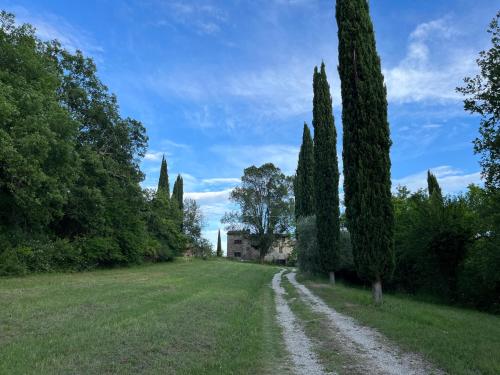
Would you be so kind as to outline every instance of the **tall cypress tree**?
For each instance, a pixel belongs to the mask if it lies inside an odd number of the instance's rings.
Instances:
[[[334,121],[331,96],[324,63],[322,63],[320,71],[315,67],[313,78],[313,89],[314,93],[313,104],[314,150],[314,189],[316,220],[320,262],[324,273],[330,273],[330,277],[334,282],[334,274],[338,261],[338,250],[340,234],[339,211],[339,197],[338,192],[339,176],[336,146],[336,132]]]
[[[306,123],[304,123],[302,143],[300,151],[294,186],[295,200],[295,213],[297,218],[300,217],[314,215],[315,211],[314,192],[314,150],[313,143],[309,128]]]
[[[429,197],[435,196],[440,200],[442,200],[442,192],[438,182],[436,176],[428,170],[427,177],[428,191]]]
[[[393,235],[394,219],[391,199],[390,158],[389,154],[391,143],[387,112],[386,90],[381,69],[380,59],[377,54],[373,26],[370,18],[367,0],[336,0],[336,17],[338,26],[339,50],[339,70],[342,97],[344,186],[347,222],[351,237],[354,259],[359,275],[372,282],[374,301],[379,304],[382,300],[382,279],[391,272],[394,262]]]
[[[181,210],[182,212],[183,208],[183,179],[181,175],[179,174],[176,179],[175,183],[174,184],[172,195],[172,199],[176,199],[178,206]]]
[[[218,257],[222,257],[222,253],[221,238],[220,230],[219,228],[218,235],[217,245],[216,256]]]
[[[162,194],[166,196],[168,200],[168,198],[170,194],[169,181],[168,174],[167,163],[164,156],[163,155],[161,165],[159,181],[158,180],[158,185],[157,194]]]

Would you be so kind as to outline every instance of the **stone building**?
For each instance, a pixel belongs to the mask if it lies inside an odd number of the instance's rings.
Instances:
[[[249,232],[245,231],[229,231],[227,234],[227,257],[229,258],[243,260],[260,260],[260,251],[252,246]],[[294,244],[289,235],[277,235],[275,240],[268,253],[264,259],[266,262],[270,262],[286,264],[287,260],[293,249]]]

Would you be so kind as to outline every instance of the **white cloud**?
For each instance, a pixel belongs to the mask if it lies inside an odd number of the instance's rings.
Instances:
[[[227,201],[230,193],[233,189],[223,189],[225,190],[217,191],[195,192],[188,192],[184,193],[184,197],[189,199],[193,199],[197,201],[201,204],[208,204],[219,203],[222,201]]]
[[[152,152],[147,152],[144,157],[144,160],[149,161],[158,161],[162,160],[163,155],[165,155],[165,153],[160,151],[156,152],[157,151],[150,151]]]
[[[227,15],[222,9],[210,4],[203,4],[196,2],[176,1],[165,4],[165,18],[157,22],[158,27],[159,26],[174,24],[182,25],[190,28],[198,34],[203,35],[210,35],[218,33],[227,19]]]
[[[432,173],[436,176],[441,187],[444,193],[457,193],[465,190],[468,185],[473,184],[481,184],[481,179],[480,172],[470,173],[466,173],[450,166],[439,166],[430,169]],[[427,188],[427,170],[426,170],[401,178],[393,180],[393,188],[399,185],[406,186],[409,190],[414,192],[422,188]]]
[[[243,169],[252,165],[260,166],[265,163],[270,162],[281,169],[285,174],[289,175],[294,174],[297,164],[299,150],[298,146],[274,144],[258,145],[254,146],[250,145],[216,145],[210,149],[224,158],[226,163],[242,171]]]
[[[241,182],[241,179],[239,178],[219,178],[215,177],[217,178],[212,178],[204,179],[203,178],[202,183],[210,185],[219,184],[237,184]]]
[[[461,96],[454,89],[461,84],[464,77],[472,74],[475,70],[475,60],[477,53],[474,49],[465,47],[458,31],[454,26],[453,20],[449,17],[444,17],[439,19],[418,25],[409,37],[406,56],[395,67],[384,70],[384,74],[387,87],[389,100],[397,102],[408,102],[430,100],[457,100]]]
[[[16,16],[16,22],[21,23],[28,23],[32,25],[36,28],[36,34],[43,40],[50,40],[57,39],[62,45],[65,48],[72,52],[80,50],[86,55],[95,57],[103,52],[103,48],[93,39],[91,35],[84,30],[80,29],[66,21],[65,19],[57,15],[49,13],[41,13],[33,14],[23,7],[15,6],[12,9]]]

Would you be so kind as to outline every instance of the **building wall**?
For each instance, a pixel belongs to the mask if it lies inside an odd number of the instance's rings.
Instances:
[[[246,260],[259,260],[260,256],[259,251],[252,246],[248,237],[248,232],[227,232],[227,257],[230,258]],[[293,249],[293,241],[287,237],[282,237],[275,240],[269,252],[264,259],[265,261],[274,262],[281,262],[285,263]]]

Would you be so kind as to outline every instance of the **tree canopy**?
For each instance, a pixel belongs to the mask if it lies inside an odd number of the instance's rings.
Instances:
[[[239,210],[226,213],[222,220],[230,230],[238,229],[243,230],[248,230],[251,236],[253,246],[259,249],[261,260],[266,255],[274,240],[276,235],[289,233],[293,222],[292,178],[284,175],[279,168],[275,167],[272,163],[267,163],[259,167],[252,166],[245,169],[241,185],[235,188],[230,195],[230,200],[239,206]]]

